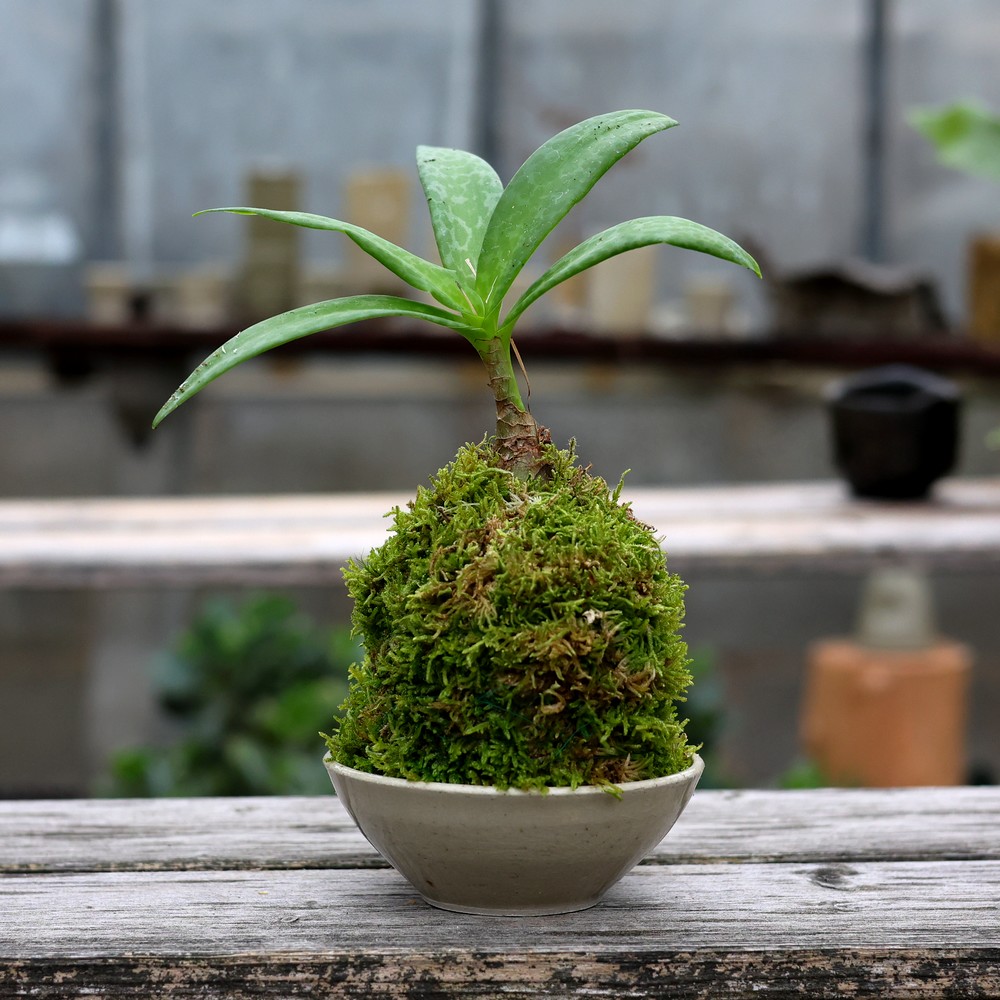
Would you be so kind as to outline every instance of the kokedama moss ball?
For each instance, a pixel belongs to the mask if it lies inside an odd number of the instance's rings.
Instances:
[[[688,745],[676,708],[690,682],[686,644],[680,639],[685,585],[668,571],[653,529],[639,522],[602,480],[576,465],[572,453],[548,446],[552,477],[524,480],[499,467],[497,455],[486,445],[466,446],[405,509],[394,509],[394,533],[362,562],[352,562],[344,573],[354,602],[353,623],[368,652],[363,663],[352,668],[352,686],[338,730],[327,740],[334,760],[355,769],[408,779],[518,787],[609,785],[675,773],[690,766],[694,749]]]

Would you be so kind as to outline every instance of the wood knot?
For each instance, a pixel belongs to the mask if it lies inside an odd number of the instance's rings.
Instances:
[[[812,883],[822,888],[844,891],[851,890],[851,879],[859,873],[848,865],[838,864],[820,866],[809,874],[809,878]]]

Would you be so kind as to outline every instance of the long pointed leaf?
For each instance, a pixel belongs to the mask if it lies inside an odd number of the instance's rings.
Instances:
[[[359,226],[311,213],[280,211],[246,207],[228,207],[204,210],[195,214],[227,213],[258,216],[301,227],[342,233],[389,270],[418,290],[426,291],[448,307],[460,310],[467,307],[456,285],[457,276],[445,268],[424,259]]]
[[[474,154],[456,149],[425,146],[419,146],[417,150],[418,171],[428,204],[436,241],[443,265],[460,274],[473,287],[483,236],[503,189],[502,183],[491,165]]]
[[[512,179],[500,198],[485,234],[479,260],[477,288],[490,311],[497,309],[517,275],[547,235],[610,167],[646,137],[676,125],[675,120],[650,111],[628,110],[594,117],[563,131],[545,143],[528,158]]]
[[[664,216],[655,216],[635,219],[618,224],[586,240],[570,251],[554,264],[531,285],[517,301],[504,321],[504,327],[510,327],[531,304],[556,285],[609,258],[636,248],[657,244],[667,244],[708,254],[743,266],[760,276],[760,270],[753,258],[734,241],[712,229],[686,219]]]
[[[298,308],[262,321],[238,333],[204,360],[176,391],[158,413],[153,422],[154,428],[170,413],[215,379],[245,361],[278,346],[315,333],[367,319],[401,316],[426,320],[457,331],[474,340],[477,331],[469,327],[457,317],[433,306],[394,296],[382,295],[359,295],[322,302]]]

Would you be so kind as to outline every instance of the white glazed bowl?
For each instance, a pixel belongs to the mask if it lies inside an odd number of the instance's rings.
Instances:
[[[370,774],[324,760],[336,792],[368,841],[434,906],[462,912],[508,915],[534,915],[567,912],[591,907],[667,834],[687,803],[703,771],[703,761],[696,755],[691,768],[659,779],[622,783],[620,799],[598,787],[552,788],[546,792],[500,791],[488,786],[416,782]]]

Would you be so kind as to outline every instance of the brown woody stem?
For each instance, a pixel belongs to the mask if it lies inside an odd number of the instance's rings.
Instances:
[[[552,441],[547,429],[538,425],[523,404],[511,361],[509,341],[493,336],[479,351],[489,374],[489,385],[496,402],[497,422],[495,447],[500,457],[502,466],[523,478],[547,474],[549,466],[542,456],[542,447]]]

